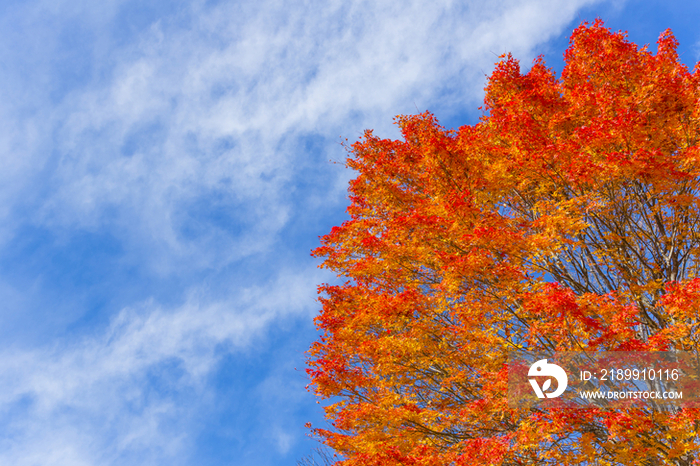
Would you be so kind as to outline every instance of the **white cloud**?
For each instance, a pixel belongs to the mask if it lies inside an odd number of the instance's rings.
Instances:
[[[292,315],[308,317],[312,310],[314,284],[321,278],[316,271],[282,273],[276,280],[258,287],[243,290],[226,302],[207,303],[206,296],[193,296],[181,307],[170,310],[161,308],[151,302],[123,311],[115,318],[107,331],[97,336],[82,338],[77,343],[57,342],[54,347],[26,351],[6,350],[0,353],[0,412],[15,413],[5,417],[6,446],[0,449],[0,464],[28,465],[38,463],[67,465],[90,464],[120,464],[124,456],[135,455],[130,464],[155,464],[169,457],[176,464],[184,464],[186,453],[183,449],[193,441],[187,430],[188,424],[197,419],[199,409],[209,409],[207,377],[215,367],[221,354],[244,349],[254,341],[260,342],[265,328]],[[289,448],[290,435],[279,429],[274,436],[281,449]]]
[[[9,140],[32,142],[7,149],[5,158],[20,168],[8,171],[8,178],[38,182],[31,174],[47,164],[54,168],[41,179],[48,185],[35,203],[41,208],[31,221],[54,228],[84,229],[113,228],[133,249],[145,244],[153,252],[152,263],[165,270],[185,264],[196,267],[217,266],[272,247],[277,234],[298,206],[285,194],[296,181],[297,165],[329,157],[297,152],[294,139],[313,134],[327,138],[327,150],[338,155],[337,136],[356,137],[365,126],[393,135],[392,115],[427,108],[448,113],[478,103],[485,71],[489,70],[496,54],[509,49],[524,58],[532,55],[532,48],[558,33],[588,1],[539,1],[494,3],[482,2],[309,2],[292,7],[283,1],[254,4],[224,3],[208,9],[196,2],[171,18],[160,19],[129,45],[109,50],[110,61],[115,63],[106,76],[68,93],[52,107],[41,107],[36,114],[24,118],[7,108],[5,117],[25,129]],[[246,232],[242,238],[203,219],[209,233],[190,235],[182,231],[193,218],[187,201],[217,196],[230,215]],[[20,187],[7,192],[5,206],[12,205]],[[94,18],[94,11],[83,10],[83,15]],[[94,69],[106,69],[97,60]],[[113,5],[112,16],[121,11]],[[237,247],[241,238],[247,247]],[[53,156],[45,152],[52,145]]]

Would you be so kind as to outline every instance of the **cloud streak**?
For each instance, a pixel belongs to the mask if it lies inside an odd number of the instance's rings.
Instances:
[[[209,373],[214,370],[221,355],[246,348],[254,341],[259,341],[266,328],[273,322],[308,314],[308,306],[318,273],[282,273],[271,287],[239,290],[239,295],[227,302],[203,303],[207,297],[193,296],[178,309],[164,309],[151,302],[120,312],[103,334],[73,342],[58,342],[50,348],[0,354],[0,404],[6,413],[4,429],[10,434],[12,448],[0,451],[0,461],[7,464],[35,464],[25,448],[32,444],[33,455],[43,458],[55,458],[58,464],[120,464],[124,454],[135,455],[134,464],[149,464],[147,457],[174,460],[188,452],[182,450],[192,441],[187,432],[188,423],[197,420],[198,410],[205,409],[212,390],[207,384]]]
[[[196,268],[220,265],[271,248],[277,234],[294,213],[295,203],[283,194],[296,182],[295,169],[299,164],[322,161],[318,154],[298,153],[294,141],[309,135],[323,135],[332,144],[340,133],[352,137],[366,125],[389,133],[392,114],[438,107],[454,112],[481,97],[480,83],[498,53],[508,50],[526,58],[534,47],[559,31],[585,2],[505,2],[494,9],[490,4],[450,2],[333,2],[302,3],[292,8],[288,3],[220,4],[208,10],[201,4],[188,5],[180,14],[154,23],[126,47],[110,51],[115,64],[109,77],[70,92],[51,111],[26,120],[25,127],[47,127],[54,136],[53,155],[27,153],[36,167],[52,165],[54,169],[44,179],[49,188],[36,200],[37,213],[30,221],[53,228],[115,228],[124,240],[162,250],[154,258],[162,268],[171,256],[183,257]],[[214,219],[197,217],[197,199],[214,197],[239,228],[218,225]],[[235,247],[242,239],[246,248]]]

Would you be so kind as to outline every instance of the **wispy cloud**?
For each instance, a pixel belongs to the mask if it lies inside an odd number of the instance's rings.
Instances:
[[[295,167],[322,157],[297,151],[294,139],[317,133],[335,142],[340,133],[352,137],[366,125],[389,132],[392,115],[437,106],[454,111],[481,96],[480,83],[498,53],[508,50],[527,58],[534,46],[559,32],[584,2],[533,1],[490,4],[447,2],[314,2],[292,7],[285,3],[192,5],[151,25],[127,45],[109,50],[114,65],[106,76],[67,93],[51,108],[23,119],[25,128],[45,128],[31,139],[52,138],[38,147],[53,147],[49,153],[30,147],[23,148],[34,172],[51,165],[51,172],[38,175],[47,186],[35,201],[38,210],[31,220],[43,225],[93,229],[110,226],[125,239],[162,252],[152,256],[162,268],[171,256],[184,257],[191,265],[205,267],[228,262],[271,247],[275,237],[298,205],[284,193],[297,181]],[[212,198],[229,222],[220,223],[202,208]],[[30,176],[19,176],[20,180],[38,181]]]
[[[289,318],[289,314],[309,316],[308,307],[315,281],[321,278],[313,273],[282,273],[270,287],[237,290],[239,294],[226,302],[206,303],[206,296],[193,296],[178,309],[164,309],[150,301],[120,312],[105,331],[96,336],[72,341],[58,341],[50,347],[27,351],[6,351],[0,354],[0,401],[4,414],[2,426],[7,449],[0,449],[0,462],[7,464],[35,464],[35,458],[54,458],[57,464],[122,464],[123,455],[134,456],[133,464],[149,464],[147,458],[162,460],[167,457],[176,464],[185,464],[187,451],[183,451],[194,439],[188,435],[188,424],[199,420],[199,410],[212,408],[208,404],[212,388],[207,385],[209,373],[216,365],[221,355],[246,348],[252,341],[259,341],[266,327]],[[284,451],[291,436],[278,428],[275,435]]]

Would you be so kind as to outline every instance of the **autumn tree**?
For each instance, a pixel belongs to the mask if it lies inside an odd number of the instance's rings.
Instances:
[[[331,230],[313,254],[341,278],[340,284],[319,287],[322,308],[315,322],[323,335],[309,350],[310,389],[335,402],[325,409],[333,428],[313,431],[338,454],[342,465],[585,465],[692,464],[698,456],[698,410],[685,407],[661,412],[651,409],[585,410],[521,409],[508,406],[504,370],[507,352],[532,350],[627,351],[682,350],[697,354],[700,335],[700,146],[700,66],[691,72],[677,58],[677,42],[669,30],[661,34],[656,55],[597,22],[580,26],[573,32],[560,78],[538,57],[526,74],[511,55],[503,56],[488,80],[481,122],[452,131],[441,127],[431,113],[396,118],[404,140],[379,139],[370,131],[349,148],[348,166],[358,174],[350,184],[350,220]]]

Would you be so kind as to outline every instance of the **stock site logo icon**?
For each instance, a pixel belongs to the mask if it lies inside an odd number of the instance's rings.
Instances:
[[[528,377],[552,377],[557,380],[557,387],[555,391],[551,393],[544,393],[551,387],[551,379],[547,378],[541,388],[536,379],[530,378],[528,379],[533,388],[538,398],[555,398],[563,394],[568,384],[568,378],[564,370],[559,365],[548,363],[546,358],[533,363],[528,372]]]

